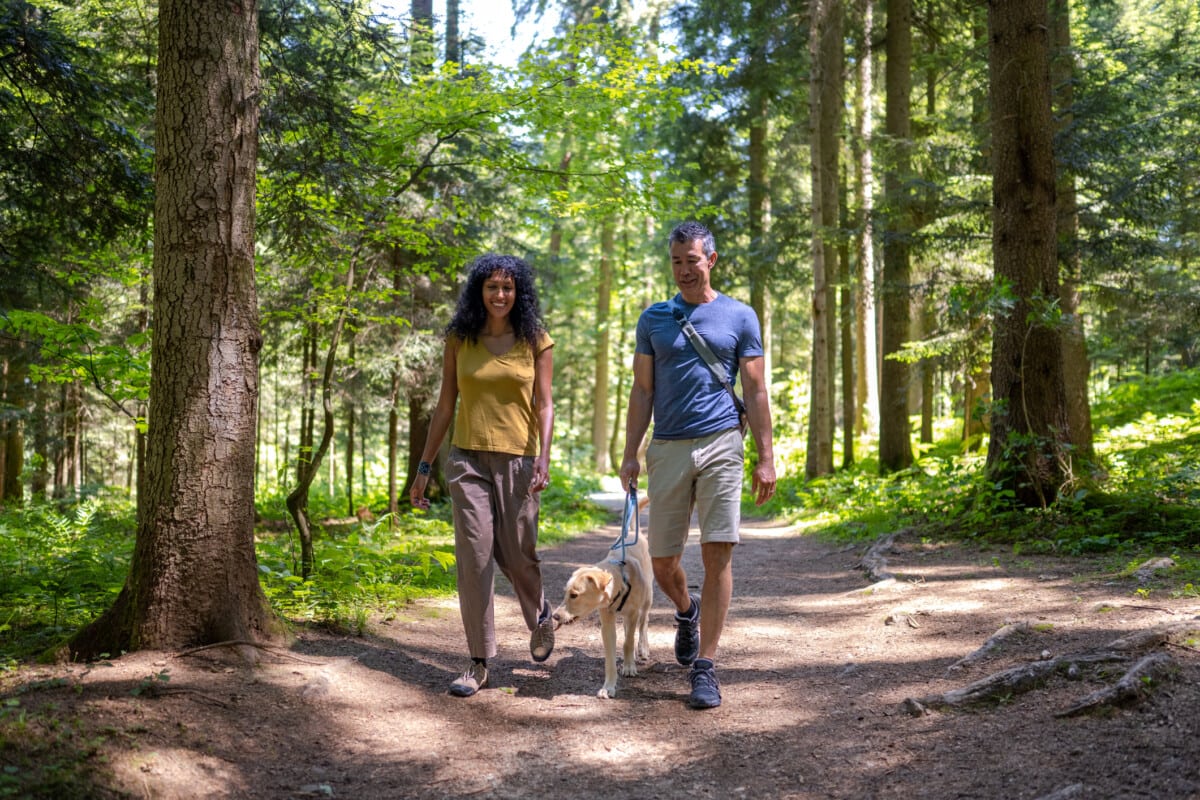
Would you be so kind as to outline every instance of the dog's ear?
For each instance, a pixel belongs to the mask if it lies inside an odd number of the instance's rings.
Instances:
[[[588,574],[587,579],[594,584],[599,591],[604,592],[612,582],[612,576],[607,572],[599,570]]]

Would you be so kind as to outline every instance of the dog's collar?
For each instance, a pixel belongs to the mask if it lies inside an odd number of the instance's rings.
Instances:
[[[622,592],[610,603],[610,608],[615,612],[621,612],[627,600],[631,593],[632,585],[628,578],[626,571],[626,562],[620,560],[610,559],[609,563],[620,567],[621,578],[624,584]]]

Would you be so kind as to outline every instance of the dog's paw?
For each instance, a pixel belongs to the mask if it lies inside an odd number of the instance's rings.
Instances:
[[[636,660],[642,662],[648,662],[650,659],[650,650],[648,646],[639,647],[636,653]]]
[[[601,699],[612,699],[616,697],[616,689],[615,685],[611,687],[607,686],[602,687],[597,693],[597,697]]]
[[[621,675],[628,677],[635,676],[637,675],[636,663],[632,662],[623,662],[620,671]]]

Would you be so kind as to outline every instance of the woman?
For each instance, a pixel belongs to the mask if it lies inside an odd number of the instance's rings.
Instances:
[[[544,593],[536,547],[540,492],[549,485],[549,456],[553,424],[551,395],[553,342],[541,322],[539,305],[530,265],[516,256],[488,254],[475,259],[446,333],[441,389],[410,495],[413,508],[429,508],[425,494],[432,462],[454,417],[455,427],[446,469],[453,509],[459,601],[472,664],[449,687],[454,696],[469,697],[487,684],[487,660],[497,654],[494,625],[494,563],[511,582],[531,634],[530,651],[534,661],[546,661],[554,646],[554,623]]]

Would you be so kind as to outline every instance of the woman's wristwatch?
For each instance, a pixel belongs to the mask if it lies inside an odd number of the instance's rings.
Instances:
[[[426,461],[419,461],[416,471],[418,475],[430,476],[431,472],[431,464]]]

